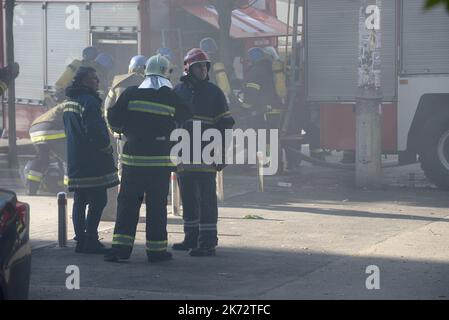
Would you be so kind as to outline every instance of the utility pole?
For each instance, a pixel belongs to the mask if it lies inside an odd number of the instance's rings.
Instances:
[[[16,143],[16,121],[15,98],[15,80],[13,79],[9,85],[8,90],[8,143],[9,147],[8,152],[8,160],[10,168],[18,168],[17,144]],[[12,67],[14,64],[14,49],[13,26],[15,0],[6,0],[5,7],[5,22],[7,65]]]
[[[361,0],[359,20],[359,47],[358,88],[356,108],[356,186],[362,188],[379,188],[381,184],[381,104],[382,100],[381,85],[381,57],[380,53],[381,45],[381,22],[382,0]]]

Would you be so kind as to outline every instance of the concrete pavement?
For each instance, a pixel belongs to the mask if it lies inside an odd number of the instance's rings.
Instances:
[[[103,262],[102,256],[75,254],[72,240],[67,248],[57,248],[57,212],[56,197],[50,194],[33,197],[25,196],[17,173],[4,169],[0,172],[1,186],[17,190],[20,200],[31,204],[31,239],[33,254],[30,299],[360,299],[449,299],[449,193],[435,189],[425,178],[418,165],[384,169],[384,188],[378,191],[356,190],[353,186],[353,173],[305,165],[295,175],[266,178],[266,193],[257,192],[256,178],[248,167],[239,171],[231,167],[225,175],[225,203],[220,205],[219,242],[216,258],[193,258],[184,252],[174,252],[174,261],[151,265],[146,262],[145,249],[144,219],[139,223],[136,244],[130,262],[111,264]],[[65,286],[67,265],[77,265],[80,269],[81,290],[68,290]],[[169,215],[169,244],[182,240],[182,218]],[[367,267],[373,265],[379,268],[379,290],[366,289]],[[114,223],[102,222],[100,226],[100,237],[110,246]],[[69,240],[74,235],[69,218]],[[69,198],[69,215],[72,202]]]
[[[411,188],[400,186],[387,187],[379,191],[358,191],[351,187],[349,174],[321,169],[321,175],[312,180],[309,176],[316,169],[311,167],[294,177],[267,179],[267,192],[259,193],[250,189],[251,183],[244,186],[245,176],[224,178],[228,189],[244,188],[247,193],[229,197],[220,208],[219,235],[220,242],[216,258],[193,258],[184,252],[174,252],[174,261],[151,265],[146,262],[144,223],[139,223],[135,248],[129,262],[113,264],[103,262],[102,257],[74,253],[72,248],[45,247],[34,251],[30,298],[37,299],[280,299],[449,299],[449,200],[447,193],[428,186]],[[81,290],[65,289],[65,267],[76,264],[80,268]],[[169,244],[182,240],[182,221],[179,217],[169,216]],[[380,271],[380,290],[366,289],[366,267],[376,265]],[[107,244],[111,243],[112,225],[102,223],[102,236]],[[292,184],[291,188],[278,187],[279,180],[289,180]],[[320,177],[328,182],[324,186]]]

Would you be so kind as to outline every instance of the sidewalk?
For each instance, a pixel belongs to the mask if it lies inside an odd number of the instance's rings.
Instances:
[[[315,168],[309,168],[295,177],[288,177],[293,185],[289,188],[278,186],[279,179],[268,179],[266,193],[257,192],[251,176],[225,176],[225,190],[228,194],[226,201],[219,208],[219,245],[216,258],[193,258],[184,252],[174,252],[174,261],[151,265],[146,262],[145,249],[145,223],[139,223],[134,251],[130,261],[118,264],[104,263],[101,256],[74,254],[72,241],[69,248],[46,247],[33,251],[33,265],[30,298],[35,299],[312,299],[449,299],[449,199],[446,193],[424,185],[413,188],[401,186],[386,187],[379,191],[358,191],[350,186],[351,178],[347,173],[322,170],[320,175],[310,175]],[[65,288],[66,265],[76,265],[80,267],[81,290],[70,291]],[[183,227],[181,218],[169,215],[169,244],[183,240]],[[367,290],[365,286],[367,276],[366,267],[375,264],[380,270],[380,290]],[[112,235],[112,224],[101,222],[102,238],[110,246]],[[41,201],[35,212],[50,212],[53,201]],[[40,244],[48,238],[36,232],[33,241]],[[245,191],[232,197],[231,192],[238,189]]]
[[[33,249],[32,273],[30,299],[313,299],[449,299],[449,200],[447,193],[436,189],[428,182],[417,164],[406,167],[383,169],[384,189],[376,191],[355,190],[353,173],[305,165],[294,175],[266,178],[264,193],[257,192],[257,180],[248,167],[241,171],[230,168],[225,175],[225,201],[219,208],[219,245],[216,258],[193,258],[184,252],[174,252],[174,260],[166,263],[150,265],[145,260],[145,219],[140,220],[133,254],[129,262],[113,264],[103,262],[102,256],[75,254],[71,218],[71,198],[68,204],[69,248],[57,248],[57,204],[55,196],[30,197],[17,190],[19,199],[31,204],[31,242]],[[78,265],[81,273],[81,290],[69,291],[65,287],[67,265]],[[183,226],[181,217],[168,215],[169,244],[183,240]],[[367,278],[366,267],[376,265],[380,271],[380,290],[367,290],[365,284]],[[107,245],[111,245],[114,222],[100,222],[100,236]],[[13,177],[9,182],[20,184]],[[2,178],[0,185],[4,186],[6,180]]]
[[[355,192],[350,190],[330,189],[318,193],[314,188],[299,188],[289,192],[249,193],[234,198],[220,207],[219,232],[219,245],[216,258],[193,258],[184,252],[174,252],[174,261],[152,265],[146,263],[144,223],[139,223],[135,247],[130,261],[118,264],[104,263],[101,256],[74,254],[73,247],[65,248],[48,247],[34,251],[30,299],[292,299],[449,299],[449,219],[447,194],[432,190],[422,191],[418,200],[415,191],[397,189],[377,192]],[[69,265],[76,265],[80,267],[81,290],[70,291],[65,288],[65,268]],[[367,276],[365,272],[368,265],[377,265],[380,270],[380,290],[367,290],[365,286]],[[182,221],[179,217],[169,216],[169,244],[182,240]],[[112,229],[102,232],[106,243],[111,244]],[[245,219],[250,215],[260,219]]]

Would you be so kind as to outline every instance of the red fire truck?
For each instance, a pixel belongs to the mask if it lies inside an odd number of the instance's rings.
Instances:
[[[423,9],[425,1],[383,0],[380,12],[382,49],[381,54],[381,84],[383,93],[382,116],[382,142],[383,152],[387,154],[399,153],[401,164],[415,162],[418,154],[423,169],[429,179],[441,188],[449,189],[449,43],[446,38],[449,33],[449,14],[443,7],[427,11]],[[358,36],[360,1],[346,0],[304,0],[304,21],[303,37],[305,50],[303,56],[305,97],[302,104],[319,113],[320,140],[323,148],[342,150],[355,150],[355,103],[358,73]]]

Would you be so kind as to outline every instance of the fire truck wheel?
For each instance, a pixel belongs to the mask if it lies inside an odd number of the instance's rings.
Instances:
[[[444,117],[443,118],[435,116],[427,121],[422,132],[422,140],[420,154],[420,158],[421,166],[427,177],[430,181],[442,189],[449,190],[449,119]]]

